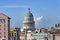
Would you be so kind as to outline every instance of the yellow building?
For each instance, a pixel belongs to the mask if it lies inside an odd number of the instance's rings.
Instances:
[[[20,40],[20,28],[11,28],[10,31],[10,40]]]

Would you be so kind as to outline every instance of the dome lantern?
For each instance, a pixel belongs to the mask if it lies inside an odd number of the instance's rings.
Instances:
[[[33,17],[33,15],[30,11],[30,8],[28,8],[28,11],[26,15],[24,16],[27,17]]]

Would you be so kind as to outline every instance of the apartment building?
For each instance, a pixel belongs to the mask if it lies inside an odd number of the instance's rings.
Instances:
[[[0,13],[0,40],[9,40],[9,33],[10,31],[9,32],[10,28],[10,17],[9,17],[6,15],[2,13]]]

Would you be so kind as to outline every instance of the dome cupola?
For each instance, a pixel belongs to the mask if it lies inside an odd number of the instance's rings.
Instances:
[[[27,17],[33,17],[33,15],[30,11],[30,8],[28,8],[28,11],[26,15],[24,16]]]

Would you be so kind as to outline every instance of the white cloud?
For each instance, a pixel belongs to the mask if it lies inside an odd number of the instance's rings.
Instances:
[[[12,5],[8,6],[0,6],[0,8],[25,8],[29,6],[25,6],[21,5],[22,6],[16,5]]]
[[[35,24],[38,24],[43,18],[43,16],[38,16],[40,17],[35,17],[34,20],[35,20]]]

